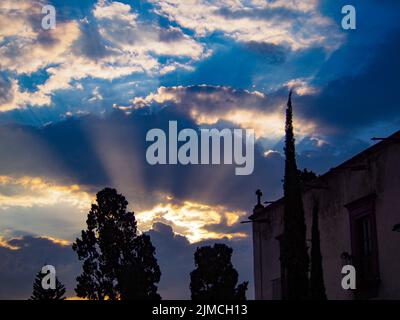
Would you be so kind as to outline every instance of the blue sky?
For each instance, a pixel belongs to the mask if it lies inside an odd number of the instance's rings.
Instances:
[[[30,291],[30,277],[43,262],[54,260],[73,296],[73,280],[80,268],[69,251],[69,246],[84,225],[85,215],[96,191],[106,186],[115,187],[127,197],[143,231],[150,232],[155,241],[163,274],[160,289],[165,298],[188,298],[188,278],[182,282],[181,274],[191,272],[193,248],[204,243],[223,241],[234,247],[234,260],[242,279],[252,281],[252,255],[250,228],[238,223],[249,215],[255,202],[254,190],[262,188],[267,201],[280,197],[283,166],[284,107],[289,89],[294,89],[295,125],[299,166],[322,173],[370,145],[372,136],[386,136],[399,129],[400,115],[396,95],[398,88],[400,37],[400,2],[388,0],[245,0],[78,1],[4,0],[0,4],[0,234],[0,259],[16,265],[37,251],[42,252],[29,267],[17,268],[21,274],[10,274],[0,262],[0,279],[23,279],[16,286],[8,280],[0,291],[0,297],[25,297]],[[178,120],[180,127],[254,128],[257,136],[255,172],[249,177],[236,177],[231,166],[198,168],[188,167],[150,167],[145,161],[145,133],[151,128],[167,126],[169,120]],[[357,13],[357,30],[341,29],[341,8],[348,3],[354,5]],[[43,4],[54,4],[57,14],[56,30],[42,30]],[[166,252],[175,252],[175,259],[170,259]]]

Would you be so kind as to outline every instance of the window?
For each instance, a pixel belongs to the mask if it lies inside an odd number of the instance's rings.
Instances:
[[[379,269],[378,248],[376,231],[375,212],[375,195],[370,195],[349,204],[345,206],[349,211],[350,216],[351,238],[352,255],[353,263],[356,269],[357,288],[355,291],[356,298],[361,299],[366,299],[378,296],[379,280]]]

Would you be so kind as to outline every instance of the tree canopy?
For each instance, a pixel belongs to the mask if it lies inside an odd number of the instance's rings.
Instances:
[[[155,250],[148,235],[139,235],[134,213],[127,211],[128,202],[123,195],[117,193],[116,189],[106,188],[96,194],[96,203],[92,205],[87,217],[87,229],[82,231],[81,235],[73,245],[73,249],[77,254],[80,260],[83,260],[83,272],[77,279],[76,293],[80,297],[89,299],[100,300],[108,299],[112,300],[123,299],[160,299],[156,285],[160,280],[161,272],[155,257]]]
[[[195,265],[196,269],[192,271],[190,275],[191,279],[190,287],[192,300],[245,300],[248,282],[244,282],[236,286],[238,282],[238,273],[233,266],[231,260],[233,250],[224,244],[215,244],[213,247],[209,246],[205,246],[197,249],[194,255]]]

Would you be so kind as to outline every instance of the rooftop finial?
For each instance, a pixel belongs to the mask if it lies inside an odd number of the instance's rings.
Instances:
[[[257,198],[257,205],[261,205],[261,198],[263,194],[261,190],[259,188],[256,192]]]

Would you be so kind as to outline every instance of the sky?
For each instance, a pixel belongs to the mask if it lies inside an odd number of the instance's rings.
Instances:
[[[218,242],[226,243],[234,249],[233,261],[242,281],[250,281],[248,298],[254,297],[253,278],[251,224],[239,224],[250,215],[256,202],[255,190],[259,188],[264,192],[263,200],[276,200],[282,195],[284,126],[285,106],[289,90],[293,90],[294,115],[298,165],[321,174],[371,145],[373,136],[384,137],[398,130],[400,122],[397,97],[400,69],[398,54],[400,50],[400,2],[395,0],[149,0],[112,1],[108,0],[73,0],[67,1],[1,0],[0,8],[0,299],[29,298],[34,276],[44,263],[54,264],[60,279],[66,284],[69,296],[74,296],[75,278],[82,270],[70,245],[85,226],[86,215],[98,191],[107,186],[115,188],[127,197],[130,210],[135,212],[140,231],[150,234],[163,275],[158,289],[163,298],[189,299],[189,272],[194,269],[193,254],[197,247]],[[151,166],[146,161],[146,133],[153,128],[168,129],[168,121],[178,121],[178,128],[231,128],[254,129],[256,137],[254,173],[247,176],[235,176],[234,165],[185,166],[181,165]],[[45,30],[41,27],[42,7],[47,4],[55,6],[57,22],[55,30]],[[352,4],[356,10],[356,30],[342,29],[342,6]]]

